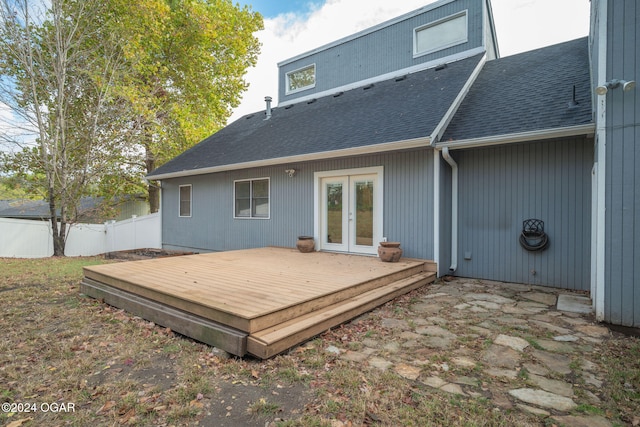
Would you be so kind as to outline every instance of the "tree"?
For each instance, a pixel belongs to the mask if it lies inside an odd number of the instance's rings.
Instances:
[[[14,134],[11,138],[18,149],[3,158],[4,168],[12,171],[15,175],[37,180],[49,204],[53,236],[54,256],[63,256],[67,234],[67,227],[77,213],[80,198],[90,192],[96,176],[100,176],[117,149],[110,135],[113,125],[109,125],[108,112],[115,108],[110,96],[110,88],[121,63],[116,45],[100,20],[105,14],[102,0],[50,0],[40,3],[29,0],[3,0],[0,9],[0,99],[11,111],[22,129],[33,133],[31,138],[21,138]]]
[[[230,0],[146,0],[139,2],[123,0],[0,0],[0,106],[11,110],[15,128],[23,131],[2,134],[17,148],[8,154],[0,154],[0,165],[33,192],[40,191],[49,203],[55,256],[64,255],[68,226],[77,216],[80,198],[89,195],[131,194],[141,188],[143,175],[223,126],[247,85],[243,78],[248,67],[256,63],[260,43],[252,33],[262,28],[262,17],[245,7],[234,6]],[[158,188],[151,183],[148,188],[152,212],[158,211]]]
[[[110,0],[111,12],[118,19],[111,19],[113,32],[121,36],[127,71],[117,85],[117,93],[127,104],[126,114],[130,114],[128,143],[137,146],[147,173],[224,126],[234,107],[239,104],[241,93],[248,87],[243,78],[248,68],[256,63],[260,44],[254,33],[262,28],[262,17],[248,8],[236,6],[229,0],[147,0],[143,2],[132,2],[128,0]],[[148,189],[152,213],[159,209],[158,188],[151,182]]]

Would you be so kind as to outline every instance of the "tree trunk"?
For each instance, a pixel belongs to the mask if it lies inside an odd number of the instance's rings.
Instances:
[[[155,181],[153,182],[149,182],[148,189],[149,200],[150,208],[150,213],[155,213],[159,211],[159,201],[160,193],[159,188],[157,184],[159,182]]]
[[[157,180],[149,183],[148,188],[148,193],[150,209],[150,213],[154,213],[158,212],[159,208],[159,203],[160,193]],[[146,172],[149,173],[153,171],[156,167],[155,156],[150,147],[150,144],[145,144],[145,162]],[[149,139],[152,138],[148,135]]]
[[[49,205],[50,217],[52,229],[53,247],[53,256],[65,256],[64,252],[65,248],[65,244],[64,233],[60,234],[65,228],[59,229],[58,224],[58,219],[56,210],[56,206],[54,192],[54,190],[51,186],[49,189]]]

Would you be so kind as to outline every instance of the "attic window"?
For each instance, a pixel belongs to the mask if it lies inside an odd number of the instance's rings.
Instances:
[[[430,23],[414,29],[414,57],[420,56],[464,43],[468,41],[468,25],[467,10],[461,12]]]
[[[315,64],[312,64],[290,72],[286,74],[286,93],[289,94],[313,88],[316,82],[316,71]]]

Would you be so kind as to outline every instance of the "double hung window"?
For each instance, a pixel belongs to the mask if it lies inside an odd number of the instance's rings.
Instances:
[[[179,188],[179,217],[191,217],[192,203],[192,185],[181,185]]]
[[[269,218],[270,210],[269,206],[270,192],[269,178],[263,178],[259,179],[234,181],[234,218],[258,218],[265,219]]]

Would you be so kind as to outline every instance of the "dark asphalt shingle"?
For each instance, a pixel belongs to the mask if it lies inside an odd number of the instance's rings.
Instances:
[[[443,117],[481,59],[481,54],[449,64],[444,70],[430,69],[407,75],[405,79],[399,81],[395,78],[376,83],[370,89],[358,88],[346,91],[339,96],[328,95],[309,103],[305,101],[286,107],[273,108],[271,119],[265,121],[265,111],[242,117],[152,172],[150,176],[208,168],[261,160],[347,149],[429,136]]]
[[[263,160],[361,147],[428,136],[432,133],[470,76],[482,56],[478,55],[448,65],[444,70],[429,69],[409,75],[403,80],[391,79],[377,83],[369,89],[359,88],[347,91],[338,96],[328,95],[310,103],[305,101],[285,107],[273,108],[272,119],[266,120],[264,111],[242,117],[152,172],[148,177]],[[442,142],[545,130],[592,123],[590,76],[587,37],[487,62],[442,137]],[[575,85],[577,106],[569,108],[568,104],[573,98]]]
[[[441,141],[445,142],[558,128],[593,123],[592,115],[590,73],[587,37],[495,60],[487,62],[444,134]],[[573,88],[575,84],[577,106],[569,109],[568,104],[573,98]]]

